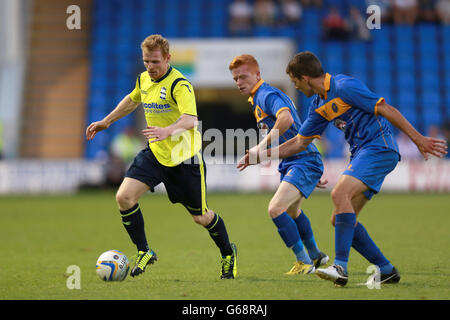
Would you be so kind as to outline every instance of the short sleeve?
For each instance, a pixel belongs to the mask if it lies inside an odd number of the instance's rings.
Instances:
[[[173,97],[177,104],[181,114],[186,114],[190,115],[197,116],[197,110],[194,90],[192,85],[186,80],[178,82],[175,87],[173,91]]]
[[[311,104],[308,115],[306,119],[299,130],[298,134],[305,138],[319,138],[320,140],[322,134],[326,128],[329,122],[326,118],[323,117],[315,111],[315,107]]]
[[[138,103],[142,102],[141,101],[140,83],[140,77],[139,75],[136,81],[136,85],[134,89],[129,95],[130,99],[135,102]]]
[[[379,102],[384,101],[384,99],[378,95],[369,90],[364,83],[359,80],[354,78],[350,78],[344,82],[339,86],[337,94],[342,100],[352,106],[363,110],[370,113],[376,113],[376,107]]]
[[[267,96],[265,100],[265,112],[274,116],[274,117],[278,117],[278,114],[285,109],[290,110],[287,103],[277,94],[273,93]]]

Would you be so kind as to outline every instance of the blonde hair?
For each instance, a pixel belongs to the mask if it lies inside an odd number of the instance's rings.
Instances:
[[[152,51],[156,50],[160,50],[163,57],[166,58],[169,54],[169,43],[167,39],[166,39],[162,36],[158,34],[153,34],[144,39],[144,40],[141,44],[142,51],[143,50]]]
[[[259,72],[259,65],[256,59],[252,55],[248,54],[241,54],[243,55],[236,56],[231,62],[229,66],[230,71],[234,69],[243,65],[248,65],[251,70],[255,72]]]

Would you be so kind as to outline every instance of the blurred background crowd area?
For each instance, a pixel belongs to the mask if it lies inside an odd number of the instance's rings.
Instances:
[[[309,50],[317,54],[323,63],[325,71],[334,74],[345,73],[360,79],[390,104],[398,108],[421,133],[450,139],[450,0],[172,0],[168,1],[146,0],[80,0],[76,1],[26,0],[1,0],[2,13],[0,39],[9,48],[0,55],[1,84],[0,111],[1,152],[4,158],[73,158],[98,159],[117,154],[119,158],[128,161],[144,143],[139,131],[145,126],[142,109],[119,121],[88,144],[84,138],[84,130],[90,122],[100,120],[114,108],[120,100],[134,88],[137,75],[144,70],[141,60],[140,43],[149,34],[158,33],[168,38],[189,40],[204,39],[265,39],[269,47],[273,38],[287,38],[293,43],[294,52]],[[217,128],[223,132],[227,129],[255,128],[255,122],[248,103],[233,86],[225,88],[203,88],[194,84],[202,129]],[[330,125],[323,138],[317,143],[325,158],[344,158],[348,156],[343,134]],[[397,135],[403,158],[420,158],[420,154],[405,136]],[[65,23],[72,13],[65,11],[72,3],[80,7],[81,28],[69,30]],[[376,5],[381,9],[380,29],[369,29],[366,23],[371,14],[366,12],[369,5]],[[292,98],[297,104],[300,117],[304,119],[311,100],[296,92]],[[189,67],[180,68],[189,79]]]

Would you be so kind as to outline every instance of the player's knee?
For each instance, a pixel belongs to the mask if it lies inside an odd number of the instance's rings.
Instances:
[[[285,211],[284,208],[283,208],[275,203],[270,203],[268,209],[268,211],[269,217],[273,219],[279,216]]]
[[[342,201],[346,196],[345,192],[338,188],[334,188],[331,192],[331,197],[334,204],[342,202]]]
[[[194,222],[200,225],[205,226],[206,226],[211,223],[211,222],[214,217],[214,212],[209,210],[210,211],[208,211],[202,215],[192,215]]]
[[[118,205],[121,210],[126,210],[130,208],[136,204],[137,202],[137,200],[135,198],[128,194],[123,192],[117,192],[116,195],[116,201]]]

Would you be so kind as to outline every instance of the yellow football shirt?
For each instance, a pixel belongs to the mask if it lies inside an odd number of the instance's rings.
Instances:
[[[170,65],[167,73],[161,78],[157,80],[151,79],[147,71],[143,72],[138,76],[135,89],[129,95],[132,101],[142,103],[145,113],[146,121],[148,126],[166,127],[176,122],[182,114],[197,116],[196,104],[194,91],[192,86],[184,76],[177,70]],[[164,166],[173,167],[194,156],[201,149],[201,136],[199,130],[195,127],[178,134],[176,134],[163,140],[152,143],[149,142],[150,147],[157,160]]]

